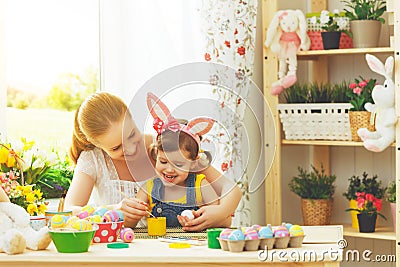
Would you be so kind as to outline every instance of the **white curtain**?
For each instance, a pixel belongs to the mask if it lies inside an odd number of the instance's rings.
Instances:
[[[245,226],[251,224],[251,219],[249,190],[250,182],[247,173],[248,157],[242,147],[249,147],[249,139],[246,135],[246,129],[244,121],[246,106],[245,102],[251,87],[251,80],[254,70],[254,61],[256,29],[257,0],[241,1],[243,0],[221,1],[203,0],[202,12],[203,30],[206,35],[207,43],[203,54],[206,61],[224,64],[235,70],[235,77],[226,77],[226,73],[216,73],[213,82],[217,84],[220,79],[229,79],[234,80],[233,88],[226,90],[219,88],[214,91],[218,99],[217,103],[220,114],[219,121],[222,129],[213,137],[219,139],[221,164],[221,169],[227,177],[232,177],[242,190],[242,198],[234,218],[234,226]],[[228,135],[223,132],[233,133]]]

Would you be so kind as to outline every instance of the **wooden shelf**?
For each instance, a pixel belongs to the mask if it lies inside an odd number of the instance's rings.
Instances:
[[[394,53],[394,49],[390,47],[379,47],[375,48],[358,48],[342,49],[320,50],[299,51],[297,54],[298,60],[316,60],[321,56],[330,56],[347,55],[364,54],[368,53],[373,54],[387,54]]]
[[[374,233],[360,233],[358,229],[352,228],[351,225],[344,225],[344,230],[343,235],[352,237],[361,238],[377,239],[384,240],[390,240],[395,241],[396,239],[396,235],[392,227],[378,227]]]
[[[282,145],[312,145],[331,146],[358,146],[362,147],[363,146],[363,142],[349,141],[345,141],[325,140],[290,140],[282,139],[281,142]],[[391,147],[395,147],[395,143],[394,142],[391,146]]]

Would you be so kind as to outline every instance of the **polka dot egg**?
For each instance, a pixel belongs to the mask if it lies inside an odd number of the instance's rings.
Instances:
[[[134,240],[135,234],[134,236],[134,232],[131,228],[125,227],[127,228],[123,228],[120,232],[120,239],[124,242],[132,242]]]
[[[289,232],[286,227],[282,226],[280,226],[275,230],[274,231],[274,237],[285,237],[290,236],[289,233]]]

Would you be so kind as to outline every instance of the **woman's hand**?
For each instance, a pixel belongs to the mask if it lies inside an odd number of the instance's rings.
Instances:
[[[193,220],[180,220],[178,215],[178,219],[181,224],[184,223],[183,228],[184,231],[201,231],[208,228],[213,227],[222,227],[226,226],[227,219],[226,212],[222,210],[220,205],[211,205],[207,206],[204,206],[196,211],[192,211],[195,217]],[[184,216],[179,216],[182,217]]]
[[[125,225],[129,225],[140,220],[141,218],[147,214],[148,204],[136,198],[124,198],[119,204],[119,208],[123,213],[124,217]]]

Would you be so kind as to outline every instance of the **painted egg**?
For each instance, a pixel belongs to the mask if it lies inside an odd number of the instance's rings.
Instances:
[[[304,234],[304,232],[301,226],[297,225],[293,225],[289,230],[290,236],[303,236]]]
[[[120,239],[125,242],[131,242],[133,241],[135,237],[134,232],[131,228],[125,227],[127,228],[123,228],[120,232]]]
[[[76,216],[72,216],[70,217],[69,217],[66,223],[68,227],[69,226],[72,227],[72,224],[78,220],[80,219]]]
[[[101,223],[103,218],[102,217],[102,216],[96,214],[94,215],[93,215],[89,217],[88,218],[90,222],[95,223]]]
[[[194,218],[194,216],[191,210],[184,210],[183,212],[182,210],[181,216],[187,216],[189,220],[195,219]]]
[[[77,230],[80,231],[92,230],[92,224],[88,221],[84,219],[79,219],[72,224],[72,228]]]
[[[95,209],[94,207],[90,205],[87,205],[83,207],[82,210],[82,211],[86,211],[88,214],[88,216],[90,216],[94,214],[95,210]]]
[[[261,228],[261,226],[257,224],[255,224],[251,226],[252,228],[258,232]]]
[[[232,231],[228,237],[228,240],[244,240],[245,237],[244,236],[243,232],[241,230],[237,229],[237,230]]]
[[[258,233],[259,237],[262,238],[272,238],[274,235],[272,230],[271,227],[265,226],[266,227],[261,227],[261,228]]]
[[[245,232],[244,233],[245,240],[251,240],[258,239],[259,237],[257,231],[253,229],[250,229]]]
[[[219,238],[224,239],[228,239],[229,235],[232,233],[233,229],[227,228],[226,228],[222,230],[219,236]]]
[[[52,228],[62,228],[66,226],[65,220],[64,216],[57,214],[53,216],[52,216],[51,220],[50,225]]]
[[[283,226],[279,226],[278,228],[274,230],[274,237],[283,237],[290,236],[289,232],[286,227]]]
[[[117,212],[119,219],[119,221],[123,221],[124,220],[124,216],[122,211],[120,210],[114,210]]]
[[[104,215],[108,210],[108,209],[104,207],[100,207],[96,209],[94,213],[96,215],[100,215],[102,218]]]
[[[119,220],[119,214],[114,210],[110,210],[106,212],[103,217],[103,222],[118,222]]]

